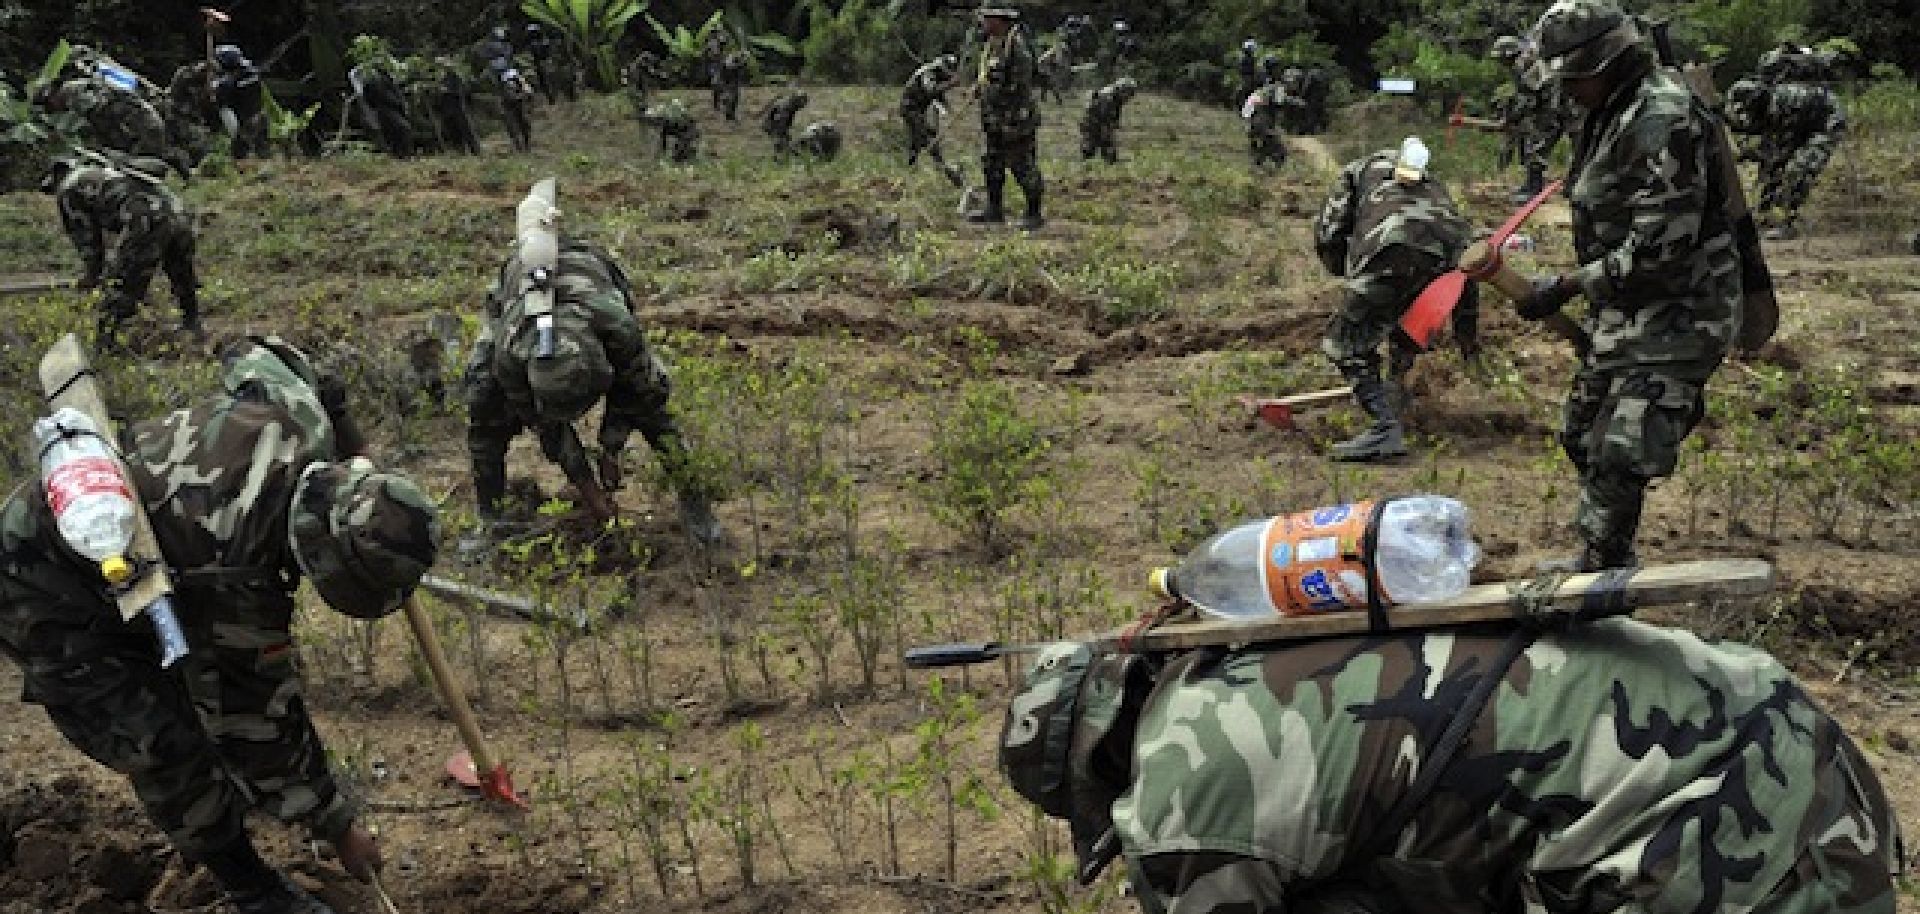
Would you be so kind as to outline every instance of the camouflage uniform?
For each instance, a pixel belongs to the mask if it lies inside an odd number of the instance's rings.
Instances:
[[[392,74],[394,63],[390,60],[375,60],[352,67],[348,77],[368,128],[379,140],[383,151],[395,157],[406,158],[413,154],[413,122],[408,110],[408,103]]]
[[[479,156],[481,150],[469,111],[470,86],[454,60],[442,57],[435,61],[439,74],[432,86],[432,106],[437,130],[443,149]]]
[[[218,117],[212,94],[209,63],[203,61],[176,67],[169,84],[163,114],[169,146],[185,152],[191,161],[196,162],[209,151],[209,127],[217,122]]]
[[[1762,82],[1770,85],[1800,82],[1821,82],[1831,78],[1834,60],[1833,54],[1815,51],[1787,41],[1762,54],[1757,62],[1755,75]]]
[[[1496,95],[1495,110],[1505,129],[1507,139],[1501,154],[1502,165],[1517,159],[1525,171],[1526,181],[1513,195],[1518,202],[1530,199],[1544,187],[1548,161],[1554,147],[1567,130],[1566,104],[1555,81],[1537,76],[1523,54],[1515,53],[1506,56],[1513,77]]]
[[[908,147],[907,163],[909,167],[914,165],[922,151],[926,152],[957,186],[963,183],[958,171],[947,163],[942,152],[940,131],[943,124],[936,123],[932,111],[937,104],[944,108],[945,94],[953,85],[958,64],[952,56],[942,56],[917,68],[904,86],[900,106],[900,115],[907,129]]]
[[[971,216],[975,221],[994,222],[1004,219],[1003,192],[1006,172],[1011,171],[1026,197],[1026,225],[1036,228],[1043,223],[1044,178],[1038,166],[1036,142],[1041,119],[1034,92],[1035,64],[1025,31],[1011,22],[1002,36],[988,40],[981,49],[976,80],[984,148],[982,156],[983,181],[987,196],[987,209]]]
[[[1251,40],[1242,43],[1237,63],[1239,82],[1239,90],[1233,103],[1236,107],[1244,104],[1246,99],[1261,87],[1262,81],[1260,74],[1260,57],[1257,43]]]
[[[634,58],[623,71],[623,79],[626,94],[636,116],[643,114],[649,106],[649,87],[652,82],[664,82],[668,77],[654,54],[643,51]]]
[[[496,94],[502,110],[502,115],[513,149],[523,153],[531,150],[531,124],[527,107],[535,92],[515,59],[513,46],[507,41],[505,28],[495,27],[489,37],[475,45],[473,56],[480,61],[486,75],[486,81]]]
[[[507,259],[487,297],[487,321],[468,361],[465,380],[469,420],[467,437],[477,504],[483,517],[498,518],[506,484],[505,459],[511,440],[526,428],[536,431],[543,453],[577,485],[619,489],[616,460],[636,428],[652,446],[685,499],[697,495],[686,485],[686,452],[668,405],[671,386],[666,369],[646,344],[642,328],[631,309],[631,293],[624,274],[610,256],[590,245],[563,242],[554,283],[553,313],[560,350],[573,349],[570,362],[557,366],[577,373],[573,403],[545,403],[530,372],[536,363],[534,319],[522,309],[528,278],[517,254]],[[605,403],[597,438],[601,459],[601,478],[596,478],[591,461],[571,422],[603,394]]]
[[[1786,231],[1797,223],[1799,212],[1847,131],[1847,120],[1834,93],[1823,87],[1800,83],[1786,83],[1768,86],[1744,79],[1729,90],[1729,126],[1737,132],[1757,136],[1761,187],[1755,211],[1781,220]]]
[[[1057,104],[1064,104],[1064,92],[1072,87],[1072,63],[1067,49],[1062,40],[1057,39],[1039,57],[1036,63],[1036,88],[1041,99],[1051,95]]]
[[[825,161],[829,161],[836,158],[843,144],[843,137],[837,125],[829,121],[822,121],[809,124],[795,141],[794,146],[801,152],[811,157]]]
[[[372,619],[396,607],[404,592],[343,599],[339,543],[317,552],[310,537],[347,512],[370,507],[374,516],[357,548],[391,547],[411,583],[432,563],[433,509],[422,493],[399,477],[365,474],[336,463],[345,449],[344,391],[321,380],[300,352],[277,340],[249,339],[230,348],[220,395],[128,429],[121,451],[173,575],[175,607],[191,651],[171,669],[160,668],[157,641],[144,617],[125,622],[95,572],[64,545],[39,485],[23,485],[0,509],[0,648],[22,668],[25,701],[39,704],[70,742],[97,762],[127,776],[151,819],[186,858],[207,864],[231,892],[248,880],[270,879],[246,835],[244,816],[255,807],[335,842],[351,827],[359,809],[329,769],[326,752],[304,706],[289,629],[298,582],[306,575],[336,608]]]
[[[669,99],[664,103],[650,107],[641,115],[642,122],[656,126],[660,132],[660,153],[679,163],[692,162],[697,155],[701,134],[697,124],[684,104],[678,99]]]
[[[1322,344],[1323,351],[1352,386],[1357,402],[1374,419],[1374,427],[1355,440],[1336,445],[1333,454],[1338,459],[1365,459],[1405,452],[1398,415],[1399,382],[1420,350],[1396,328],[1398,319],[1429,282],[1455,266],[1471,232],[1442,183],[1423,175],[1409,182],[1395,177],[1399,152],[1384,149],[1345,166],[1314,224],[1316,251],[1327,271],[1344,279],[1345,297],[1341,310],[1333,316]],[[1469,291],[1451,313],[1457,342],[1469,354],[1477,350],[1477,296]],[[1380,377],[1380,343],[1390,337],[1391,356],[1386,383]]]
[[[160,181],[158,163],[143,158],[120,167],[92,165],[71,168],[53,190],[64,228],[83,261],[82,287],[104,284],[97,329],[99,346],[115,346],[117,329],[136,312],[157,268],[166,272],[180,310],[183,329],[198,333],[200,326],[194,258],[195,239],[191,218],[183,203]]]
[[[175,156],[167,142],[167,123],[152,105],[135,93],[121,90],[105,84],[92,77],[65,80],[53,93],[48,106],[54,110],[72,112],[84,125],[88,145],[139,155],[160,158],[172,165],[184,176],[189,173],[188,167]]]
[[[808,95],[803,92],[783,93],[774,99],[763,112],[763,129],[772,139],[776,154],[785,156],[791,149],[793,123],[797,115],[809,103]]]
[[[1081,137],[1081,150],[1084,160],[1098,156],[1113,164],[1118,160],[1116,135],[1124,106],[1136,92],[1137,84],[1132,78],[1123,78],[1103,87],[1091,95],[1080,125]]]
[[[1586,547],[1578,564],[1589,570],[1630,564],[1646,487],[1675,469],[1682,441],[1704,414],[1704,386],[1720,363],[1733,336],[1742,290],[1738,257],[1724,205],[1710,115],[1686,87],[1655,67],[1628,24],[1615,40],[1632,59],[1615,67],[1616,88],[1599,109],[1584,113],[1567,182],[1578,268],[1563,278],[1568,294],[1584,294],[1589,304],[1583,324],[1590,340],[1567,401],[1559,439],[1581,476],[1582,490],[1576,523]],[[1543,16],[1541,28],[1561,23],[1626,21],[1606,0],[1561,0]],[[1597,39],[1558,58],[1571,66],[1605,45]],[[1550,39],[1542,37],[1542,56],[1556,66]]]
[[[1124,850],[1136,896],[1150,914],[1288,911],[1563,912],[1893,911],[1902,858],[1899,825],[1871,766],[1837,724],[1774,659],[1755,649],[1621,618],[1536,638],[1512,661],[1460,744],[1422,795],[1413,785],[1471,690],[1509,655],[1503,632],[1452,630],[1335,638],[1232,651],[1196,651],[1173,660],[1154,683],[1115,676],[1120,657],[1095,658],[1076,687],[1056,648],[1012,703],[1002,744],[1002,765],[1024,796],[1066,797],[1077,845],[1111,825]],[[1051,768],[1070,782],[1047,791],[1034,743],[1069,733]],[[1405,817],[1392,812],[1409,793],[1418,794]]]
[[[571,101],[578,100],[578,76],[571,49],[566,43],[555,39],[536,23],[529,23],[525,29],[527,53],[532,59],[539,86],[548,104],[555,104],[560,95]]]
[[[747,78],[748,62],[745,54],[737,50],[728,50],[713,67],[712,103],[715,110],[720,111],[728,122],[735,122],[744,84]]]
[[[1254,168],[1262,168],[1270,164],[1276,168],[1285,163],[1288,152],[1281,127],[1281,113],[1286,100],[1285,90],[1276,82],[1269,82],[1250,95],[1244,103],[1243,114],[1248,123],[1249,145]]]
[[[242,159],[250,155],[264,155],[267,148],[267,126],[264,108],[264,86],[259,72],[235,45],[222,45],[214,52],[219,68],[213,91],[216,106],[230,140],[234,159]]]

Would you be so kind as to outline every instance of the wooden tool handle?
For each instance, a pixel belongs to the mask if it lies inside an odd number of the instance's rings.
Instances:
[[[450,713],[477,771],[483,774],[495,768],[494,760],[487,748],[484,736],[462,690],[454,679],[435,630],[430,619],[416,597],[409,596],[403,606],[409,625],[443,701]]]
[[[1468,246],[1461,256],[1459,262],[1460,269],[1477,281],[1491,285],[1512,301],[1518,302],[1531,293],[1531,284],[1527,279],[1505,264],[1499,254],[1486,241],[1478,241]]]

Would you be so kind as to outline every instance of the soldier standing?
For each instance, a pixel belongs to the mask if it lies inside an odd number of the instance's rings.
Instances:
[[[103,286],[94,345],[105,350],[120,350],[124,345],[118,336],[120,327],[136,312],[157,268],[165,271],[181,314],[181,329],[198,337],[203,333],[199,312],[194,257],[195,241],[191,218],[183,203],[162,181],[165,165],[152,158],[98,159],[98,164],[82,164],[67,158],[57,160],[45,188],[54,194],[64,229],[81,257],[84,271],[77,284],[82,290]]]
[[[1235,106],[1244,105],[1246,99],[1252,95],[1261,85],[1259,51],[1258,41],[1249,37],[1241,44],[1238,62],[1239,90],[1234,101]]]
[[[76,559],[61,539],[39,486],[23,486],[0,509],[0,645],[23,672],[25,700],[39,704],[75,748],[129,779],[147,814],[184,858],[208,868],[238,914],[331,914],[259,855],[246,830],[246,813],[257,808],[331,843],[348,872],[365,882],[383,867],[381,852],[335,775],[302,698],[291,634],[295,590],[304,576],[329,607],[360,619],[378,619],[397,610],[435,558],[437,529],[433,503],[410,481],[351,456],[363,446],[346,412],[344,388],[318,374],[299,351],[276,339],[248,338],[224,352],[223,394],[128,429],[122,445],[134,494],[144,505],[173,575],[174,597],[190,653],[167,670],[145,620],[123,621],[97,570]]]
[[[480,155],[480,147],[469,111],[471,90],[456,61],[450,57],[438,57],[435,61],[438,72],[433,89],[433,110],[446,148],[472,155]]]
[[[1096,91],[1090,98],[1080,125],[1082,141],[1081,150],[1084,159],[1102,158],[1109,163],[1117,163],[1117,132],[1124,107],[1137,91],[1137,82],[1130,77],[1124,77]]]
[[[348,75],[349,83],[369,128],[379,140],[383,151],[397,158],[409,158],[413,152],[413,123],[408,111],[407,101],[392,73],[396,65],[390,56],[383,53],[372,53],[350,69]]]
[[[502,108],[502,115],[513,149],[523,153],[531,150],[531,124],[527,109],[534,91],[514,59],[514,50],[508,39],[508,32],[505,27],[497,26],[490,30],[489,37],[476,45],[475,54],[483,63],[488,81],[496,92]]]
[[[584,243],[562,240],[556,269],[551,276],[526,269],[518,252],[507,259],[488,295],[486,321],[467,368],[468,441],[478,514],[491,533],[500,525],[506,488],[506,455],[511,440],[526,428],[535,430],[545,457],[558,464],[596,518],[612,518],[615,508],[608,493],[623,487],[620,457],[633,431],[640,431],[662,463],[679,494],[682,521],[690,533],[706,543],[718,542],[724,534],[710,507],[710,496],[689,473],[687,453],[668,403],[671,387],[666,369],[649,348],[632,307],[630,288],[619,265],[604,251]],[[596,459],[590,459],[572,424],[604,399]],[[543,315],[528,294],[542,287],[551,291],[550,309]]]
[[[999,766],[1017,792],[1068,827],[1087,882],[1116,851],[1125,855],[1134,896],[1147,914],[1370,914],[1406,911],[1451,914],[1533,910],[1588,914],[1628,911],[1894,911],[1903,860],[1898,819],[1868,759],[1783,666],[1760,650],[1626,619],[1607,619],[1552,633],[1474,629],[1408,631],[1147,656],[1094,652],[1072,641],[1043,650],[1009,706],[999,748]]]
[[[771,138],[777,155],[785,156],[791,150],[793,123],[799,111],[805,108],[809,101],[807,93],[799,91],[778,95],[762,113],[763,129]]]
[[[563,96],[569,101],[577,101],[577,75],[569,47],[563,42],[557,40],[537,23],[528,23],[523,32],[525,48],[533,63],[540,89],[549,105],[556,103],[559,96]]]
[[[1036,78],[1038,91],[1043,99],[1050,94],[1058,104],[1064,104],[1064,91],[1071,87],[1072,78],[1070,57],[1063,40],[1056,38],[1052,44],[1041,54],[1036,64]]]
[[[982,8],[978,14],[986,37],[980,53],[976,92],[979,98],[984,150],[982,156],[983,180],[987,198],[986,208],[967,214],[968,221],[976,223],[1004,222],[1003,196],[1005,176],[1009,170],[1021,187],[1026,200],[1026,212],[1018,226],[1032,232],[1045,224],[1042,209],[1044,179],[1038,165],[1036,142],[1041,119],[1034,94],[1034,60],[1023,29],[1018,27],[1019,11],[1003,7]]]
[[[1281,118],[1286,99],[1285,92],[1278,81],[1269,81],[1247,97],[1242,108],[1242,117],[1247,121],[1250,149],[1254,168],[1263,169],[1270,165],[1276,169],[1286,161],[1288,151],[1283,141]]]
[[[904,87],[900,105],[900,114],[907,131],[908,145],[907,166],[915,165],[920,154],[925,151],[956,186],[964,185],[964,181],[957,170],[945,161],[941,146],[941,131],[945,124],[945,93],[955,84],[959,61],[952,55],[942,55],[916,69]]]
[[[1399,150],[1381,150],[1345,166],[1315,223],[1315,249],[1327,271],[1344,279],[1345,299],[1329,325],[1321,348],[1352,387],[1355,400],[1374,422],[1364,432],[1331,448],[1330,457],[1342,461],[1369,461],[1406,455],[1404,432],[1399,415],[1403,378],[1420,350],[1397,326],[1397,321],[1428,283],[1455,266],[1471,229],[1460,215],[1444,186],[1427,174],[1429,151],[1418,138],[1408,137]],[[1478,295],[1471,285],[1451,314],[1457,344],[1469,360],[1477,354]],[[1381,378],[1379,346],[1388,339],[1391,353],[1386,380]]]
[[[1532,62],[1525,53],[1525,43],[1518,36],[1502,35],[1494,41],[1489,55],[1510,68],[1511,80],[1500,95],[1499,115],[1506,133],[1506,143],[1501,154],[1502,165],[1517,158],[1522,165],[1526,176],[1523,184],[1512,193],[1512,200],[1517,203],[1528,201],[1545,186],[1545,175],[1552,150],[1566,130],[1565,107],[1555,82],[1535,75]]]
[[[265,89],[259,72],[238,46],[224,43],[214,49],[214,58],[218,69],[213,90],[218,116],[231,141],[232,156],[237,160],[252,155],[265,155],[267,147],[267,130],[263,93]]]
[[[664,82],[668,77],[660,64],[658,57],[649,51],[640,51],[622,72],[622,77],[628,99],[636,116],[643,114],[649,106],[650,85],[655,82]]]
[[[736,47],[730,32],[722,27],[714,30],[708,37],[703,53],[707,62],[712,107],[729,122],[736,121],[742,86],[746,80],[748,64],[745,54]]]
[[[1749,78],[1737,81],[1728,91],[1727,120],[1730,129],[1759,138],[1754,158],[1759,160],[1761,189],[1756,210],[1774,223],[1765,234],[1770,241],[1797,238],[1799,212],[1847,131],[1847,120],[1834,93],[1822,86],[1803,83],[1768,84]]]
[[[1581,495],[1576,524],[1585,546],[1579,556],[1560,565],[1584,572],[1635,565],[1634,541],[1649,482],[1673,473],[1683,441],[1704,414],[1704,389],[1731,343],[1742,292],[1740,265],[1729,220],[1713,185],[1725,164],[1716,150],[1712,117],[1684,85],[1657,69],[1634,24],[1612,0],[1556,0],[1535,27],[1541,61],[1583,114],[1568,182],[1578,268],[1540,281],[1519,307],[1521,317],[1537,321],[1556,313],[1576,295],[1589,300],[1584,326],[1590,340],[1571,385],[1560,434],[1561,443],[1580,475]]]

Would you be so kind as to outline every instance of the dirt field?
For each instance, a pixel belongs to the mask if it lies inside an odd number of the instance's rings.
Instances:
[[[404,361],[436,312],[460,316],[465,338],[511,235],[511,209],[534,178],[558,175],[564,224],[619,253],[676,377],[676,402],[708,473],[730,491],[719,510],[734,543],[716,551],[689,544],[636,436],[619,530],[587,531],[558,503],[564,484],[525,439],[510,457],[534,533],[484,568],[443,561],[444,574],[538,596],[564,619],[534,626],[435,602],[442,633],[490,735],[535,806],[523,817],[477,806],[444,781],[441,761],[459,745],[397,620],[364,626],[310,603],[301,630],[310,701],[339,763],[372,802],[390,862],[387,884],[402,912],[900,912],[1132,910],[1111,879],[1096,893],[1063,894],[1063,833],[1037,821],[994,771],[992,752],[1011,672],[996,665],[936,678],[899,668],[900,646],[948,640],[1021,640],[1101,629],[1149,610],[1145,574],[1232,521],[1377,494],[1435,490],[1465,499],[1488,557],[1478,578],[1524,577],[1537,559],[1572,549],[1573,473],[1550,442],[1572,357],[1488,296],[1489,377],[1476,381],[1444,346],[1414,370],[1415,455],[1394,465],[1342,469],[1318,456],[1359,422],[1348,405],[1308,415],[1294,433],[1250,424],[1232,398],[1335,386],[1317,342],[1338,291],[1313,258],[1308,230],[1335,164],[1417,128],[1408,109],[1368,104],[1296,150],[1277,176],[1253,176],[1233,114],[1147,96],[1128,109],[1117,168],[1077,161],[1077,108],[1047,108],[1042,144],[1051,225],[1033,237],[956,218],[957,193],[929,168],[903,169],[891,90],[816,90],[802,119],[836,119],[851,149],[836,163],[774,162],[754,116],[772,91],[750,90],[739,126],[706,119],[702,162],[664,165],[616,97],[542,114],[532,158],[508,158],[496,130],[485,158],[390,161],[369,155],[259,165],[192,183],[206,304],[215,333],[282,332],[348,369],[384,454],[427,480],[457,528],[471,517],[454,348],[445,367],[457,402],[438,410],[414,392]],[[1917,588],[1914,427],[1920,423],[1920,259],[1901,253],[1920,194],[1908,155],[1915,135],[1865,126],[1819,188],[1807,238],[1770,247],[1785,315],[1777,347],[1716,379],[1712,415],[1680,473],[1655,491],[1641,533],[1644,560],[1763,556],[1779,566],[1779,590],[1764,601],[1663,611],[1658,618],[1763,644],[1785,657],[1861,740],[1909,822],[1920,821],[1920,630],[1908,613]],[[207,876],[184,871],[118,781],[69,748],[34,707],[0,701],[0,914],[213,911]],[[122,403],[159,408],[205,387],[192,347],[177,347],[163,280],[139,323],[146,357],[107,366]],[[48,198],[17,193],[0,201],[0,258],[9,272],[71,274],[76,266]],[[46,339],[92,324],[85,298],[61,292],[9,298],[0,379],[17,390]],[[1426,128],[1438,169],[1479,225],[1501,221],[1511,176],[1492,172],[1492,140]],[[379,910],[293,833],[262,820],[263,844],[344,914]],[[1564,202],[1537,217],[1523,271],[1571,263]],[[948,155],[971,163],[975,131],[964,108]],[[4,428],[23,441],[28,400],[14,393]],[[0,690],[13,694],[18,673],[0,664]]]

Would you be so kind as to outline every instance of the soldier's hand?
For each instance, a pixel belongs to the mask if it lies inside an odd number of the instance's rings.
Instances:
[[[377,840],[363,825],[355,821],[334,843],[335,851],[343,868],[354,878],[363,883],[370,883],[375,875],[384,869],[384,859]]]
[[[1558,274],[1534,279],[1532,292],[1518,303],[1518,315],[1524,319],[1534,321],[1543,320],[1560,311],[1578,292],[1579,286],[1566,274]]]
[[[609,492],[620,491],[623,487],[624,481],[618,451],[603,450],[597,459],[597,471],[601,486],[605,490]]]

